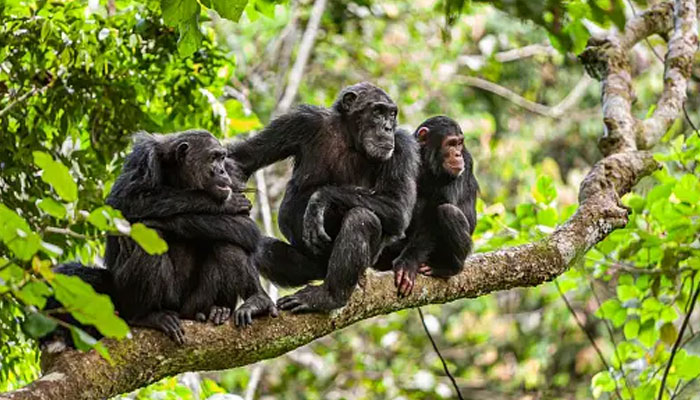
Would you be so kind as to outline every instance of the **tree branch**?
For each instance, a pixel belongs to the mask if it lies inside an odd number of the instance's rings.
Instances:
[[[552,107],[534,102],[523,97],[507,88],[481,78],[469,76],[458,76],[457,80],[459,83],[478,88],[493,93],[506,99],[523,108],[528,111],[547,117],[556,119],[560,118],[584,96],[586,90],[593,80],[587,76],[583,76],[577,84],[561,102]]]
[[[322,16],[326,6],[326,0],[315,0],[307,26],[302,38],[297,57],[290,73],[287,87],[282,98],[278,103],[277,110],[282,113],[286,112],[290,107],[295,97],[302,78],[303,72],[311,52],[318,30]]]
[[[418,277],[416,289],[409,297],[397,298],[391,274],[369,272],[346,306],[328,315],[317,314],[295,315],[284,313],[278,318],[266,318],[256,321],[251,328],[241,330],[229,325],[219,327],[186,321],[184,326],[188,343],[180,347],[160,333],[150,330],[134,329],[132,340],[104,340],[115,363],[111,365],[93,351],[86,353],[68,350],[45,361],[45,375],[25,388],[2,395],[0,399],[91,399],[104,398],[130,391],[169,376],[186,371],[218,370],[246,365],[261,360],[276,357],[353,323],[378,315],[427,304],[444,303],[464,298],[474,298],[499,290],[538,285],[556,278],[586,253],[589,249],[613,230],[627,223],[626,210],[619,206],[618,198],[632,187],[637,180],[657,168],[657,164],[648,152],[630,152],[609,157],[599,162],[591,171],[582,184],[581,206],[571,219],[543,241],[498,251],[474,255],[468,259],[463,273],[446,280]]]
[[[603,81],[603,108],[606,131],[599,144],[606,157],[595,164],[581,184],[578,211],[551,235],[539,242],[472,256],[467,259],[463,272],[447,280],[418,277],[416,288],[408,297],[398,299],[390,273],[368,272],[346,306],[329,314],[292,315],[284,312],[280,317],[260,319],[251,328],[237,329],[231,325],[215,326],[186,321],[184,327],[188,342],[180,347],[160,333],[151,330],[133,329],[133,339],[120,341],[104,340],[114,362],[112,366],[94,351],[85,353],[69,350],[62,353],[44,355],[45,376],[23,388],[0,395],[0,399],[99,399],[130,391],[180,372],[231,368],[278,356],[358,321],[408,308],[482,296],[495,291],[537,285],[554,279],[583,257],[588,250],[615,229],[627,224],[627,209],[620,204],[620,199],[641,178],[659,167],[649,151],[637,151],[637,139],[643,136],[643,145],[653,145],[658,138],[655,128],[642,128],[630,114],[631,86],[626,56],[622,53],[647,34],[663,30],[669,6],[664,2],[629,22],[627,27],[634,32],[589,42],[589,46],[581,57],[590,73]],[[667,118],[685,99],[685,82],[668,83],[669,78],[686,79],[686,63],[693,59],[697,44],[695,29],[695,0],[675,0],[675,32],[667,54],[666,83],[659,107],[667,109],[660,117]]]

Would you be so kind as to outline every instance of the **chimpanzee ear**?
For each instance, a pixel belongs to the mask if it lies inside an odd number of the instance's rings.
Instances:
[[[179,163],[183,163],[189,149],[189,143],[186,142],[182,142],[177,146],[176,151],[176,158],[178,162]]]
[[[356,100],[358,96],[356,92],[351,91],[349,92],[344,94],[342,98],[341,102],[343,109],[345,112],[349,111]]]
[[[430,129],[424,126],[419,129],[416,133],[416,138],[418,142],[422,144],[426,142],[427,138],[427,135]]]

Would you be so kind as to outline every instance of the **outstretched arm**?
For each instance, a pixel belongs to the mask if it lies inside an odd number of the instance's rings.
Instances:
[[[225,144],[229,155],[239,166],[244,180],[248,179],[254,172],[261,168],[296,154],[299,144],[310,139],[322,129],[324,118],[324,114],[330,112],[323,108],[305,105],[297,108],[273,120],[259,133],[243,141],[232,142]]]

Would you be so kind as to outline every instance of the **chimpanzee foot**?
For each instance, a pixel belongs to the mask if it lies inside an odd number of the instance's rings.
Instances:
[[[248,298],[234,313],[234,322],[236,326],[243,327],[251,325],[254,317],[264,315],[270,315],[273,317],[278,317],[278,311],[273,301],[265,294],[258,294]]]
[[[216,325],[221,325],[230,318],[231,314],[231,309],[227,307],[217,306],[216,305],[211,307],[208,318],[208,321],[213,323]]]
[[[342,307],[346,302],[341,301],[334,299],[323,285],[319,286],[312,286],[308,285],[294,294],[283,297],[278,300],[277,305],[280,309],[289,311],[295,313],[320,312],[327,312]]]
[[[419,266],[418,273],[419,273],[426,276],[431,276],[433,272],[431,267],[428,265],[424,263]]]
[[[181,345],[185,343],[185,336],[179,316],[175,312],[169,311],[156,311],[144,317],[131,321],[130,324],[134,326],[150,328],[163,332],[169,337],[177,343]]]

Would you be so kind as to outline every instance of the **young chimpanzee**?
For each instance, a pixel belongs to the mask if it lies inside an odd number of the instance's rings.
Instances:
[[[406,132],[396,131],[397,106],[384,91],[368,83],[360,83],[343,89],[331,108],[303,105],[275,119],[258,134],[245,141],[228,144],[229,155],[239,162],[244,175],[249,176],[257,169],[288,157],[294,157],[294,168],[279,211],[279,225],[290,244],[270,238],[263,239],[256,254],[257,263],[263,276],[282,286],[299,286],[317,279],[325,280],[321,286],[307,286],[295,294],[281,298],[277,303],[280,308],[294,312],[327,311],[341,307],[346,303],[364,270],[373,265],[385,244],[402,235],[410,220],[411,211],[414,205],[418,158],[415,142]]]
[[[436,116],[426,120],[416,130],[414,135],[420,146],[421,164],[418,181],[418,196],[412,219],[405,238],[387,248],[382,256],[382,260],[393,259],[393,269],[395,273],[395,283],[401,296],[411,293],[417,273],[441,277],[448,277],[459,273],[472,249],[471,235],[474,231],[476,222],[475,202],[478,191],[478,185],[473,173],[473,160],[463,143],[463,134],[458,124],[453,120],[444,116]]]
[[[106,288],[122,318],[132,325],[152,328],[163,331],[180,344],[185,340],[179,318],[206,320],[219,324],[228,319],[240,295],[244,303],[235,313],[235,323],[240,326],[250,324],[254,316],[269,313],[276,316],[276,308],[261,286],[257,271],[250,260],[260,238],[259,228],[248,216],[250,204],[240,192],[241,182],[233,177],[235,165],[226,156],[226,149],[207,131],[188,131],[169,135],[138,134],[131,152],[127,158],[106,202],[118,210],[132,223],[140,222],[158,231],[168,245],[168,253],[151,256],[129,237],[112,235],[108,237],[105,255],[106,270],[98,273],[73,266],[58,267],[58,272],[82,276],[97,289]]]

